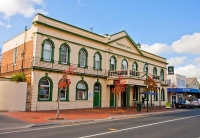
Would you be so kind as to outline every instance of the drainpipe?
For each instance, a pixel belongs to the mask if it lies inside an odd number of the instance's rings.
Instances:
[[[27,26],[25,26],[24,39],[23,47],[22,50],[22,54],[21,52],[22,56],[22,60],[21,71],[22,74],[24,71],[24,61],[25,49],[25,45],[27,33]]]

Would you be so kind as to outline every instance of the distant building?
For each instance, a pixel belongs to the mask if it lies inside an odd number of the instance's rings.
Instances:
[[[173,74],[175,75],[167,75],[167,80],[169,87],[167,88],[168,96],[169,100],[171,103],[179,101],[181,99],[186,99],[190,97],[195,98],[199,98],[200,96],[200,91],[198,87],[199,85],[199,83],[196,78],[186,78],[186,76],[177,74]]]

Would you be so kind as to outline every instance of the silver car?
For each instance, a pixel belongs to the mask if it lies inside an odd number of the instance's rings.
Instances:
[[[192,100],[191,103],[196,107],[200,107],[200,99],[196,99],[196,98]]]

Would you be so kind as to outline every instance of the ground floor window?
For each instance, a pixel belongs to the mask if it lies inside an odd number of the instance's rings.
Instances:
[[[48,77],[44,77],[40,79],[38,86],[38,100],[41,101],[50,101],[52,96],[52,84],[53,86],[51,79]]]
[[[138,88],[139,87],[135,86],[133,88],[133,99],[134,101],[138,101]]]
[[[88,98],[88,90],[87,83],[84,81],[80,81],[77,83],[76,90],[76,100],[87,100]]]
[[[60,100],[63,101],[68,101],[69,99],[68,100],[69,94],[69,88],[63,88],[65,89],[61,89],[60,92]]]

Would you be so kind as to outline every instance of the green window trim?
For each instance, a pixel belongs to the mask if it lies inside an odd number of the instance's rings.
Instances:
[[[164,81],[164,71],[165,70],[161,69],[160,74],[160,80],[163,81]]]
[[[86,81],[82,80],[80,80],[76,85],[76,98],[74,99],[79,100],[81,100],[79,101],[84,100],[82,101],[88,100],[88,85]],[[85,99],[78,99],[77,96],[78,90],[81,90],[86,91],[86,98]],[[79,83],[84,83],[86,87],[86,89],[78,89],[77,87]]]
[[[162,87],[161,94],[161,101],[165,101],[165,92],[163,88]]]
[[[51,78],[47,76],[42,77],[39,81],[38,86],[38,101],[42,102],[51,101],[52,101],[52,94],[53,86],[53,82]],[[49,87],[50,91],[50,93],[49,91],[50,95],[48,100],[40,100],[39,96],[40,94],[40,84],[43,79],[47,79],[50,83],[50,89]]]
[[[98,70],[102,71],[102,56],[100,52],[99,51],[95,52],[95,53],[93,57],[93,70]],[[96,69],[95,60],[95,55],[98,54],[100,58],[100,64],[99,62],[100,66],[99,69]]]
[[[55,46],[53,41],[49,38],[48,38],[44,40],[42,44],[41,58],[40,60],[43,61],[50,62],[54,63],[54,52]],[[48,61],[44,60],[44,56],[43,58],[44,54],[43,56],[44,50],[44,45],[45,41],[48,41],[52,46],[51,59],[51,61]]]
[[[135,63],[136,67],[136,71],[138,71],[138,65],[136,61],[134,63],[133,61],[132,69],[133,71],[133,66]]]
[[[60,99],[61,102],[68,102],[69,100],[69,85],[67,89],[65,89],[66,91],[65,90],[66,95],[66,99],[64,100],[65,99]],[[59,94],[59,90],[60,90],[58,87],[58,92]]]
[[[157,68],[155,66],[153,69],[153,75],[157,75]]]
[[[61,62],[61,50],[62,46],[66,46],[68,49],[68,54],[67,52],[68,56],[68,60],[66,65],[70,65],[70,56],[71,50],[70,46],[66,43],[62,43],[60,46],[59,51],[59,59],[58,64],[65,64]]]
[[[127,65],[127,70],[128,68],[128,61],[125,59],[124,58],[121,62],[121,70],[122,68],[122,62],[125,61],[126,61]]]
[[[115,56],[113,56],[115,55],[111,56],[109,61],[110,63],[110,72],[111,70],[111,58],[114,58],[115,62],[114,70],[117,70],[117,60]]]
[[[80,49],[78,55],[78,67],[84,68],[88,68],[88,52],[84,47]],[[86,57],[85,66],[83,67],[80,66],[80,53],[82,50],[86,53]]]

